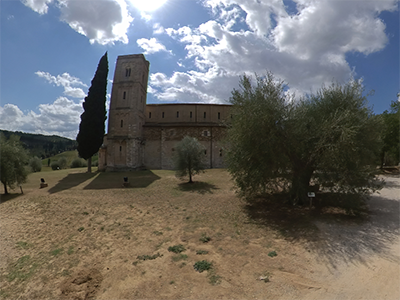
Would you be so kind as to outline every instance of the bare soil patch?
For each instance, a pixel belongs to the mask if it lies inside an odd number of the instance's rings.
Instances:
[[[2,197],[0,205],[0,296],[6,299],[212,299],[224,298],[245,299],[398,299],[400,295],[399,286],[399,199],[400,177],[386,177],[387,185],[385,189],[370,198],[366,215],[362,217],[347,217],[339,210],[333,208],[324,210],[277,206],[264,203],[247,203],[236,197],[228,173],[223,170],[210,170],[195,178],[196,183],[189,185],[178,180],[171,171],[146,171],[127,173],[104,173],[86,174],[83,169],[46,172],[29,175],[30,182],[24,186],[24,194]],[[200,273],[193,268],[196,263],[204,260],[213,264],[211,269]],[[49,188],[39,189],[41,176],[49,183]],[[175,253],[167,249],[181,244],[185,250]],[[130,188],[122,188],[124,176],[129,177]]]

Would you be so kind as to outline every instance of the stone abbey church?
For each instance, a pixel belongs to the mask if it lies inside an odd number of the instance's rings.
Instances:
[[[173,157],[176,145],[186,136],[196,137],[205,148],[204,155],[206,156],[208,168],[219,168],[224,166],[223,162],[224,154],[222,143],[226,130],[224,123],[230,116],[230,105],[208,104],[146,104],[147,89],[149,69],[149,63],[142,54],[118,56],[117,60],[113,83],[109,112],[108,127],[108,132],[105,136],[103,144],[99,152],[99,170],[113,171],[122,170],[133,170],[142,168],[155,169],[173,169]]]

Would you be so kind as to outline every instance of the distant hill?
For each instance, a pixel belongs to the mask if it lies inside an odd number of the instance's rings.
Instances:
[[[72,151],[67,151],[59,153],[54,156],[42,159],[42,165],[45,166],[49,166],[51,162],[56,161],[57,161],[62,157],[64,157],[67,161],[67,165],[68,169],[74,159],[79,158],[77,149]],[[96,154],[92,156],[92,166],[97,166],[98,164],[98,154]],[[50,163],[49,161],[50,159]]]
[[[77,146],[77,141],[55,135],[49,136],[38,134],[33,134],[16,131],[17,132],[8,131],[0,129],[0,130],[8,139],[10,135],[15,135],[20,136],[20,140],[24,146],[29,151],[32,156],[36,156],[43,159],[49,157],[53,156],[61,152],[75,150]]]

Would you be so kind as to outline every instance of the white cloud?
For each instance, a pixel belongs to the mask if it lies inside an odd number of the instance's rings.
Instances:
[[[155,23],[153,26],[153,34],[161,34],[165,32],[165,31],[164,27],[160,24],[159,23]]]
[[[164,45],[157,41],[156,38],[147,39],[143,38],[139,39],[137,41],[138,46],[145,50],[144,54],[151,54],[162,51],[169,52]]]
[[[61,75],[54,76],[47,72],[40,71],[36,71],[35,74],[47,80],[48,82],[64,87],[64,94],[71,97],[78,98],[84,98],[86,95],[84,91],[80,88],[75,87],[80,86],[87,87],[87,85],[80,81],[79,78],[74,77],[67,73],[64,73]]]
[[[24,4],[40,14],[46,14],[48,10],[48,4],[52,3],[54,1],[52,0],[22,0],[22,1]]]
[[[237,77],[226,74],[221,74],[219,67],[215,67],[209,69],[206,73],[193,71],[189,71],[188,73],[180,72],[175,72],[170,78],[162,73],[155,73],[150,75],[150,84],[155,87],[159,88],[161,91],[152,88],[152,93],[160,100],[170,102],[178,100],[182,102],[187,102],[224,103],[227,89],[223,87],[234,87],[237,83]]]
[[[212,9],[217,16],[221,17],[219,18],[227,23],[236,18],[240,15],[240,10],[245,12],[245,22],[252,32],[260,36],[268,34],[273,25],[273,17],[280,16],[286,17],[288,15],[285,9],[283,1],[279,0],[260,1],[248,0],[205,0],[204,4]]]
[[[387,44],[387,38],[384,31],[386,27],[381,20],[375,16],[381,9],[387,9],[391,10],[392,6],[390,1],[382,1],[378,3],[374,1],[301,1],[302,7],[297,15],[289,18],[280,18],[277,26],[272,32],[274,38],[275,44],[279,50],[295,54],[303,59],[319,58],[331,53],[343,56],[346,52],[355,51],[368,54],[381,50]]]
[[[159,25],[152,28],[159,34],[165,33],[182,45],[186,51],[186,61],[179,61],[180,65],[194,66],[195,70],[183,72],[175,72],[170,76],[160,73],[152,74],[150,84],[158,89],[153,95],[164,101],[222,102],[229,99],[232,88],[237,86],[239,74],[256,72],[262,74],[269,70],[289,84],[293,91],[299,94],[320,88],[322,84],[335,80],[341,82],[348,80],[354,75],[354,71],[345,58],[348,52],[359,52],[367,55],[381,50],[386,46],[388,39],[385,33],[385,24],[377,17],[381,11],[395,11],[397,1],[366,1],[296,0],[297,14],[293,15],[281,0],[265,1],[243,0],[203,0],[203,4],[215,13],[214,18],[194,28],[187,26],[159,30]]]
[[[157,92],[157,90],[155,89],[149,85],[148,85],[147,89],[147,93],[152,94],[158,93]]]
[[[176,58],[180,70],[169,74],[158,73],[150,75],[151,93],[158,99],[165,101],[223,102],[229,99],[231,89],[237,85],[239,75],[256,72],[262,74],[269,70],[289,83],[293,91],[300,93],[318,89],[322,84],[335,80],[342,82],[352,77],[356,71],[350,66],[346,58],[347,53],[357,52],[367,55],[384,49],[388,41],[385,31],[385,25],[378,15],[383,11],[392,11],[397,9],[398,0],[367,1],[351,0],[345,1],[323,0],[293,0],[289,10],[288,1],[278,0],[202,0],[196,2],[204,6],[213,13],[210,19],[197,26],[177,26],[173,28],[165,28],[159,23],[153,24],[153,36],[172,37],[172,42],[182,49],[169,47],[178,53],[185,52],[186,56]],[[128,43],[127,31],[133,19],[127,9],[127,0],[21,0],[39,14],[47,13],[49,5],[57,5],[61,13],[61,19],[78,32],[88,37],[91,43],[107,44],[118,42]],[[138,39],[137,44],[147,54],[170,51],[154,37]],[[82,97],[83,93],[79,85],[63,85],[64,95],[72,97]],[[148,16],[142,15],[143,22],[150,22]]]
[[[152,17],[151,15],[147,13],[142,11],[141,14],[141,18],[145,20],[145,21],[149,21],[153,18]]]
[[[82,103],[77,104],[75,102],[64,97],[60,97],[51,104],[40,104],[38,108],[39,114],[31,111],[24,113],[15,104],[5,104],[2,108],[0,105],[0,128],[7,130],[27,132],[50,135],[58,135],[70,138],[75,140],[79,127],[81,113],[83,112]]]
[[[130,15],[127,9],[127,3],[123,0],[103,0],[99,1],[85,0],[57,0],[57,6],[61,12],[61,20],[65,22],[73,29],[79,33],[87,37],[91,43],[107,44],[119,41],[124,43],[128,43],[127,31],[133,19]],[[41,14],[47,13],[49,4],[53,3],[53,0],[22,0],[26,6]]]
[[[80,79],[65,73],[60,75],[54,76],[47,72],[38,71],[34,73],[52,84],[63,87],[65,95],[76,98],[80,98],[80,103],[76,103],[64,96],[58,97],[52,104],[40,104],[37,108],[39,112],[30,111],[24,112],[19,109],[19,107],[13,104],[5,104],[2,108],[0,105],[0,128],[7,130],[29,132],[49,135],[53,134],[75,139],[79,128],[80,116],[83,111],[82,105],[85,94],[82,89],[76,86],[88,87]]]

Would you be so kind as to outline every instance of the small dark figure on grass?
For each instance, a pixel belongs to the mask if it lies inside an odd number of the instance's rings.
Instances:
[[[206,167],[205,162],[204,148],[198,141],[196,138],[185,136],[182,140],[176,147],[176,152],[174,158],[174,163],[176,172],[178,177],[182,177],[189,176],[189,183],[193,183],[192,178],[194,175],[204,171],[205,167]]]

